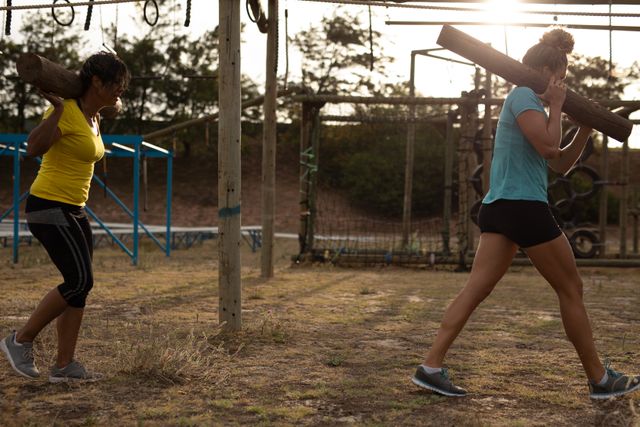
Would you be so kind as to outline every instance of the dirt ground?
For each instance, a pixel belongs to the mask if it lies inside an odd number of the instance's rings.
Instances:
[[[554,293],[530,267],[514,267],[471,319],[445,360],[455,381],[470,391],[469,397],[454,399],[440,397],[414,387],[409,378],[432,340],[446,304],[462,286],[466,275],[441,267],[437,270],[388,267],[349,269],[324,265],[296,266],[289,261],[296,248],[296,241],[278,241],[276,277],[268,282],[259,278],[259,255],[243,246],[243,332],[223,334],[217,325],[217,253],[215,240],[190,249],[177,251],[168,260],[156,249],[144,247],[139,267],[133,267],[122,253],[106,248],[95,251],[95,286],[87,307],[76,358],[105,377],[99,382],[81,385],[49,384],[45,378],[30,381],[15,374],[4,357],[0,358],[0,426],[99,425],[173,426],[178,425],[395,425],[474,426],[587,425],[618,426],[640,425],[640,394],[608,401],[591,403],[578,358],[564,335]],[[639,295],[640,277],[634,269],[583,269],[585,297],[600,353],[622,372],[640,372]],[[3,336],[22,324],[42,295],[60,280],[41,246],[23,247],[20,264],[11,265],[9,249],[0,249],[0,276],[4,296],[0,301],[0,330]],[[45,374],[55,357],[55,329],[48,327],[36,342],[36,362]]]

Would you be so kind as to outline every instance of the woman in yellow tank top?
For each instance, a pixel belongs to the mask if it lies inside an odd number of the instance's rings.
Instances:
[[[40,374],[33,361],[32,342],[43,328],[55,318],[58,338],[57,362],[51,367],[49,382],[64,382],[72,380],[95,380],[97,376],[89,372],[74,358],[75,348],[88,294],[93,285],[92,259],[93,245],[91,230],[84,208],[87,200],[95,163],[104,156],[104,148],[99,127],[99,112],[104,106],[116,106],[130,79],[130,74],[125,64],[115,55],[104,51],[87,58],[81,69],[80,76],[83,86],[83,94],[77,99],[62,99],[50,93],[41,93],[51,104],[42,121],[29,135],[27,153],[31,156],[42,156],[41,168],[31,187],[25,210],[30,231],[39,240],[62,275],[64,282],[46,294],[24,326],[0,341],[0,346],[15,371],[28,378],[36,378]]]

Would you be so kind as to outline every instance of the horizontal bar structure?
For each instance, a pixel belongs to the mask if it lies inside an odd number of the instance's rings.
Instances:
[[[549,81],[538,72],[516,60],[511,58],[479,40],[449,25],[444,25],[436,42],[440,45],[517,85],[530,87],[538,93],[544,93]],[[628,138],[634,125],[627,119],[615,114],[598,104],[567,89],[565,102],[562,107],[562,111],[570,115],[579,122],[589,126],[619,141],[623,141]]]
[[[108,135],[102,134],[107,157],[124,157],[133,159],[133,206],[131,210],[95,173],[92,179],[132,219],[133,248],[129,249],[118,237],[95,213],[89,206],[85,206],[87,213],[104,231],[131,259],[135,266],[138,261],[139,237],[139,229],[143,230],[150,239],[168,256],[170,255],[171,213],[172,173],[173,152],[143,141],[140,135]],[[167,162],[167,189],[165,234],[167,239],[165,244],[161,243],[155,235],[139,220],[140,168],[140,161],[144,158],[165,158]],[[0,214],[0,222],[13,212],[14,229],[13,234],[13,262],[18,263],[19,223],[20,210],[19,206],[28,196],[28,192],[20,193],[20,162],[22,157],[26,156],[26,146],[27,134],[0,134],[0,156],[12,156],[14,160],[13,171],[13,198],[12,207],[5,212]],[[41,163],[41,157],[34,157],[35,161]]]
[[[535,4],[547,4],[554,5],[558,4],[567,5],[599,5],[608,6],[609,4],[616,5],[640,5],[640,0],[561,0],[519,0],[520,3]],[[424,3],[422,2],[431,3],[483,3],[487,0],[409,0],[413,3]],[[408,0],[389,0],[398,3],[408,3]]]
[[[330,95],[300,95],[292,97],[292,100],[296,102],[321,103],[342,103],[365,104],[400,105],[449,105],[469,103],[475,101],[469,98],[446,98],[424,97],[376,97],[354,96]],[[640,100],[610,100],[595,100],[599,105],[610,108],[620,107],[622,106],[640,109]],[[482,104],[498,105],[502,105],[505,99],[499,98],[493,98],[485,99],[479,96],[476,101]]]
[[[461,26],[495,26],[545,28],[558,24],[552,23],[515,23],[493,22],[459,21],[455,22],[447,21],[385,21],[385,25],[405,25],[409,26],[413,25],[432,26],[450,25]],[[636,26],[600,25],[574,24],[564,24],[563,22],[562,26],[570,29],[587,30],[623,31],[640,31],[640,27]]]
[[[450,12],[471,12],[486,13],[491,10],[485,7],[443,6],[439,4],[415,4],[415,2],[408,3],[404,3],[397,2],[393,3],[383,0],[300,0],[298,1],[314,2],[331,3],[345,5],[353,5],[376,6],[388,8],[401,8],[419,10],[428,10]],[[593,12],[581,10],[582,11],[569,11],[522,9],[513,10],[514,13],[536,15],[565,16],[611,17],[612,18],[635,18],[640,17],[640,14],[628,12]]]
[[[155,139],[166,136],[180,130],[199,124],[218,120],[219,113],[217,112],[213,114],[189,120],[169,126],[165,128],[143,135],[144,140]],[[264,102],[264,96],[262,95],[258,97],[244,102],[241,104],[241,109],[262,105]],[[300,88],[296,87],[291,87],[286,89],[278,91],[277,96],[279,97],[300,92]]]

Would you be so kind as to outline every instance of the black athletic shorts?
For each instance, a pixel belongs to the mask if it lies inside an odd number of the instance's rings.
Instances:
[[[500,199],[489,204],[482,204],[478,216],[478,222],[481,232],[497,233],[503,235],[523,248],[530,247],[553,240],[562,234],[561,230],[551,212],[548,203],[537,201]]]

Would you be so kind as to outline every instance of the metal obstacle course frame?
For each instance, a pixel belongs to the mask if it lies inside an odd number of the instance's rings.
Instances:
[[[103,142],[108,146],[105,153],[106,157],[133,158],[133,206],[131,210],[95,173],[93,179],[106,193],[132,220],[132,245],[131,250],[89,206],[85,206],[86,212],[100,227],[131,259],[133,265],[137,265],[139,256],[140,229],[169,257],[171,249],[171,204],[173,169],[173,151],[156,146],[143,141],[143,137],[139,135],[102,135]],[[140,180],[140,161],[144,158],[165,158],[167,163],[166,215],[165,228],[165,243],[161,242],[146,225],[141,222],[139,212]],[[17,264],[19,257],[20,231],[20,205],[28,196],[28,192],[20,193],[20,161],[22,156],[26,156],[26,146],[27,134],[0,134],[0,155],[13,156],[13,202],[11,207],[0,214],[0,223],[13,212],[13,262]],[[36,161],[41,162],[39,156]]]

